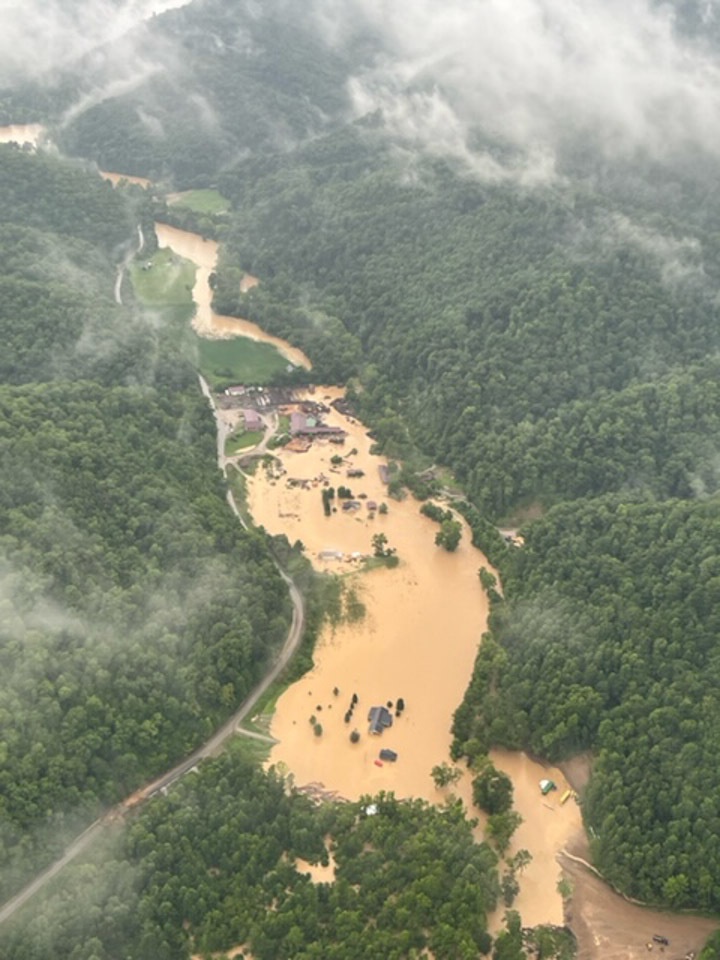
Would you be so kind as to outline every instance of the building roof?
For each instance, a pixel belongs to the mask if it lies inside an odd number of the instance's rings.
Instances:
[[[386,727],[392,726],[393,720],[392,716],[386,707],[382,706],[375,706],[370,709],[368,716],[369,725],[369,732],[372,734],[381,734]]]
[[[243,409],[242,412],[245,428],[252,429],[262,426],[262,420],[258,412],[252,409]]]

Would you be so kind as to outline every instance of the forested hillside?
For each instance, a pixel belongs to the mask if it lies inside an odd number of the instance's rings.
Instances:
[[[389,794],[375,799],[377,814],[368,817],[363,812],[368,802],[316,806],[302,794],[288,793],[280,779],[233,753],[205,767],[165,797],[156,798],[125,835],[115,838],[89,862],[69,869],[65,884],[59,885],[29,920],[0,930],[0,943],[5,960],[43,960],[51,956],[92,957],[105,960],[120,956],[143,960],[186,960],[193,951],[222,951],[245,944],[257,960],[291,957],[295,960],[364,960],[369,956],[400,960],[429,948],[439,960],[472,960],[491,947],[484,916],[495,906],[499,895],[495,856],[488,846],[475,844],[459,804],[436,810],[419,801],[400,803]],[[296,858],[327,865],[331,856],[334,864],[326,883],[314,884]]]
[[[720,907],[720,875],[714,850],[720,822],[717,769],[720,721],[714,692],[719,680],[717,593],[720,569],[716,546],[720,525],[720,505],[716,499],[700,502],[628,500],[610,496],[556,507],[528,528],[525,548],[512,551],[504,571],[505,600],[494,604],[490,625],[492,633],[482,644],[470,689],[455,718],[456,754],[476,755],[493,743],[527,749],[556,761],[592,748],[597,757],[584,809],[588,825],[594,829],[594,861],[615,884],[639,898],[715,910]]]
[[[71,67],[35,82],[0,92],[0,110],[8,122],[18,116],[48,122],[53,138],[65,152],[95,160],[101,168],[158,179],[171,179],[179,188],[209,183],[217,171],[243,155],[285,150],[337,122],[349,110],[346,92],[347,65],[311,32],[303,10],[278,2],[264,4],[261,12],[253,2],[229,3],[224,0],[202,0],[146,21],[119,41],[97,50]]]
[[[548,502],[624,489],[648,490],[663,496],[688,495],[696,482],[709,492],[717,489],[711,431],[719,410],[713,365],[704,361],[719,345],[713,255],[716,235],[704,231],[702,247],[683,239],[693,219],[637,209],[631,221],[610,185],[604,198],[577,186],[565,190],[483,185],[446,164],[394,156],[383,135],[363,126],[334,135],[273,164],[248,161],[222,177],[222,190],[240,206],[216,292],[219,309],[273,320],[265,305],[269,296],[288,297],[293,289],[342,319],[364,348],[362,405],[389,452],[399,452],[397,412],[411,429],[413,442],[455,469],[474,502],[497,517],[534,498]],[[238,299],[232,260],[268,279],[270,289]],[[302,341],[304,333],[286,325],[283,331]]]
[[[0,887],[5,898],[39,862],[50,859],[81,824],[192,749],[242,700],[288,631],[290,600],[261,536],[245,532],[229,518],[215,458],[214,423],[191,368],[173,351],[171,338],[156,323],[111,303],[116,264],[135,228],[135,216],[121,193],[72,165],[6,148],[0,150],[0,189],[3,213],[2,384],[0,391],[0,573],[2,579],[0,705],[3,733],[0,748]]]
[[[476,540],[490,539],[503,582],[465,702],[455,717],[455,754],[473,760],[498,743],[556,760],[589,750],[594,772],[583,804],[597,866],[629,894],[677,907],[720,910],[717,592],[719,370],[720,194],[717,187],[718,17],[712,5],[694,2],[587,5],[579,22],[561,18],[577,6],[525,4],[506,34],[474,19],[503,5],[450,4],[461,35],[430,4],[382,5],[313,6],[315,20],[293,4],[201,0],[155,20],[64,72],[1,93],[5,120],[46,120],[62,148],[112,169],[164,179],[178,187],[216,185],[233,207],[220,231],[226,241],[214,283],[217,310],[256,320],[309,353],[316,378],[344,381],[383,453],[450,466],[467,494]],[[0,281],[4,436],[0,508],[8,666],[3,708],[14,723],[0,759],[0,826],[6,864],[34,850],[29,828],[86,814],[185,750],[240,697],[288,622],[287,602],[262,540],[228,527],[213,455],[210,417],[163,329],[111,303],[115,268],[148,210],[64,164],[0,150],[2,253],[11,267]],[[330,957],[347,931],[377,957],[430,948],[435,956],[474,955],[487,944],[481,912],[494,898],[486,851],[468,846],[448,902],[441,900],[447,850],[457,857],[466,828],[455,814],[388,804],[389,817],[349,822],[356,808],[315,812],[230,759],[205,778],[153,806],[118,857],[112,929],[128,928],[133,957],[184,956],[192,945],[218,950],[250,938],[255,957]],[[433,874],[410,905],[378,885],[409,822]],[[318,836],[333,837],[341,882],[331,889],[297,880],[289,860],[319,854]],[[9,957],[30,960],[50,953],[40,920],[31,937],[16,932]],[[522,549],[499,547],[495,526],[529,517]],[[239,775],[252,783],[235,832],[205,828],[235,817]],[[416,929],[416,909],[434,894],[439,929]],[[416,878],[395,855],[393,881],[414,895]],[[76,923],[60,893],[54,905],[71,943]],[[283,821],[252,842],[244,830],[272,820],[269,800]],[[482,903],[467,904],[465,879],[484,877]],[[259,287],[240,293],[244,270],[260,277]],[[293,810],[302,820],[301,840],[291,834]],[[17,877],[1,869],[8,890]]]
[[[270,280],[268,289],[238,299],[221,271],[216,294],[221,308],[273,320],[267,302],[297,292],[342,317],[363,348],[361,405],[385,451],[401,455],[418,445],[427,455],[452,466],[483,514],[498,519],[527,504],[569,502],[527,528],[527,548],[510,552],[502,570],[505,602],[496,607],[470,692],[456,719],[457,753],[475,758],[494,745],[528,750],[554,761],[586,749],[598,753],[584,814],[595,831],[595,862],[617,886],[637,897],[680,907],[720,908],[720,875],[704,856],[718,827],[717,726],[712,711],[718,627],[712,613],[717,501],[693,502],[718,490],[717,438],[720,421],[717,360],[718,330],[713,261],[715,235],[702,226],[708,211],[654,213],[636,206],[631,221],[611,183],[600,198],[582,189],[529,191],[472,182],[444,163],[414,162],[411,182],[371,127],[342,132],[263,169],[250,160],[223,178],[223,190],[242,204],[225,257]],[[702,245],[682,240],[692,231],[702,233]]]

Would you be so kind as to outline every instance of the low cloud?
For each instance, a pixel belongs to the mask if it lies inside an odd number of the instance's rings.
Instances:
[[[608,221],[607,239],[611,242],[620,241],[634,245],[654,260],[658,266],[664,283],[670,287],[688,281],[707,281],[703,263],[702,245],[697,238],[687,236],[676,238],[639,224],[620,214],[614,214]]]
[[[418,142],[460,156],[464,149],[474,154],[471,132],[476,129],[537,159],[546,176],[552,176],[553,159],[569,139],[591,144],[605,156],[626,158],[642,152],[661,159],[673,159],[695,149],[720,154],[720,58],[708,46],[679,33],[671,7],[641,0],[453,0],[441,4],[424,0],[316,0],[317,19],[329,42],[343,46],[361,33],[380,41],[374,65],[353,79],[352,90],[356,110],[380,109],[390,129],[412,134]],[[494,179],[499,171],[486,157],[479,170]]]
[[[0,32],[0,83],[9,85],[21,79],[41,78],[50,70],[68,65],[100,45],[114,43],[139,24],[155,15],[186,5],[189,0],[85,0],[26,0],[22,4],[11,0],[0,0],[0,11],[3,28]]]

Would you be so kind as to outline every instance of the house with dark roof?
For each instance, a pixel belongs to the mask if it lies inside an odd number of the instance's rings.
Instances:
[[[392,726],[393,720],[392,716],[387,708],[383,706],[375,706],[370,709],[368,716],[369,726],[369,733],[375,735],[381,735],[384,729]]]

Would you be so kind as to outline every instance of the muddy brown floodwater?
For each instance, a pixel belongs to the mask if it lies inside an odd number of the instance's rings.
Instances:
[[[272,345],[292,364],[310,369],[312,364],[302,351],[283,340],[266,333],[258,325],[246,320],[216,314],[212,309],[212,293],[209,282],[210,275],[217,267],[218,245],[215,241],[204,239],[196,234],[157,222],[155,226],[159,245],[171,249],[180,256],[195,263],[197,267],[193,296],[196,303],[196,311],[192,326],[201,337],[216,339],[228,339],[236,337],[243,337]],[[246,275],[241,286],[243,292],[258,284],[257,278]]]
[[[114,186],[118,186],[118,183],[125,182],[146,188],[151,187],[152,181],[146,178],[107,171],[99,171],[101,177],[109,182]]]
[[[277,741],[268,762],[290,772],[299,788],[307,785],[353,800],[385,789],[401,797],[421,797],[432,803],[443,803],[448,791],[436,789],[431,777],[431,767],[449,759],[452,715],[464,696],[489,608],[477,572],[488,561],[472,545],[466,525],[460,547],[452,555],[434,545],[437,524],[420,514],[417,500],[390,501],[377,469],[385,461],[370,454],[371,441],[361,423],[349,421],[333,410],[326,422],[343,427],[349,434],[343,447],[317,440],[305,454],[282,450],[278,458],[284,473],[273,480],[261,466],[249,482],[249,504],[254,520],[272,533],[285,533],[291,542],[300,539],[317,568],[345,574],[367,609],[363,620],[326,628],[316,647],[314,668],[279,697],[270,730]],[[561,874],[555,855],[582,826],[576,803],[558,803],[566,782],[560,770],[543,767],[521,754],[494,752],[494,761],[514,779],[516,807],[524,819],[512,849],[527,848],[534,861],[522,874],[518,906],[526,923],[563,923],[563,904],[556,887]],[[322,477],[366,496],[359,510],[325,516],[321,502]],[[400,558],[399,567],[359,573],[359,561],[351,556],[372,554],[372,535],[382,531]],[[396,702],[400,696],[406,702],[403,714],[380,737],[368,734],[367,712],[371,706]],[[549,798],[542,798],[537,784],[542,777],[554,778],[560,789]],[[452,791],[463,798],[472,816],[470,778],[466,776]],[[377,764],[381,746],[397,751],[398,762]],[[321,387],[312,397],[327,402],[343,392]],[[349,725],[343,721],[353,693],[360,698]],[[386,516],[367,510],[368,500],[389,505]],[[324,550],[342,553],[343,560],[320,558]],[[330,458],[340,452],[345,458],[341,468],[333,467]],[[362,479],[347,478],[347,469],[364,470]],[[322,736],[314,735],[311,716],[323,726]],[[354,728],[361,734],[355,745],[348,737]],[[497,927],[503,911],[492,922]]]
[[[316,567],[346,574],[367,610],[363,620],[326,629],[316,645],[314,669],[285,692],[278,701],[270,730],[279,741],[268,760],[291,773],[296,785],[314,795],[353,798],[383,790],[442,804],[448,793],[435,788],[430,773],[432,766],[448,759],[452,714],[462,699],[487,617],[487,602],[476,573],[488,561],[470,545],[467,526],[458,552],[450,555],[434,546],[435,525],[420,514],[416,501],[389,501],[376,469],[384,461],[369,454],[370,441],[363,426],[333,411],[326,419],[349,432],[344,448],[317,441],[306,453],[278,452],[279,469],[274,479],[261,468],[249,483],[249,503],[254,519],[271,533],[285,533],[292,542],[300,538]],[[513,780],[515,807],[523,818],[509,853],[526,848],[534,860],[520,875],[520,893],[514,904],[527,925],[563,923],[563,905],[557,886],[562,868],[575,887],[567,918],[578,938],[578,960],[636,960],[657,954],[671,960],[699,947],[718,925],[716,921],[666,914],[629,904],[572,857],[589,858],[579,810],[574,801],[559,802],[568,782],[561,770],[539,764],[522,754],[493,750],[492,759]],[[217,243],[158,222],[158,241],[198,266],[193,294],[198,309],[192,324],[200,336],[216,338],[247,337],[274,345],[290,362],[311,369],[305,354],[247,321],[214,314],[209,278],[217,263]],[[367,510],[366,499],[359,510],[325,517],[321,502],[321,474],[335,487],[343,484],[390,508],[386,517]],[[371,539],[374,532],[384,532],[401,559],[399,567],[360,573],[358,557],[372,553]],[[406,710],[380,738],[367,734],[367,709],[404,698]],[[39,144],[45,132],[41,124],[0,126],[0,141]],[[334,864],[324,868],[299,861],[297,867],[318,882],[333,882]],[[462,798],[472,816],[470,777],[466,775],[451,791]],[[648,949],[653,933],[661,933],[672,941],[669,954],[656,945],[652,954]],[[122,179],[148,187],[150,180],[101,171],[115,185]],[[537,785],[542,777],[554,780],[559,790],[542,798]],[[377,764],[381,746],[398,752],[398,763]],[[343,721],[352,693],[360,698],[349,725]],[[332,400],[343,391],[326,387],[311,398]],[[241,283],[243,293],[257,284],[258,279],[246,274]],[[329,459],[340,451],[346,458],[340,469],[332,466]],[[322,736],[316,737],[309,721],[312,715],[322,724]],[[321,560],[321,551],[342,553],[343,560]],[[490,920],[491,931],[501,927],[502,907]],[[346,478],[349,466],[365,471],[361,479]],[[252,957],[246,946],[224,955]],[[350,744],[349,733],[356,728],[361,735],[358,744]],[[290,478],[306,481],[306,488],[286,483]]]

